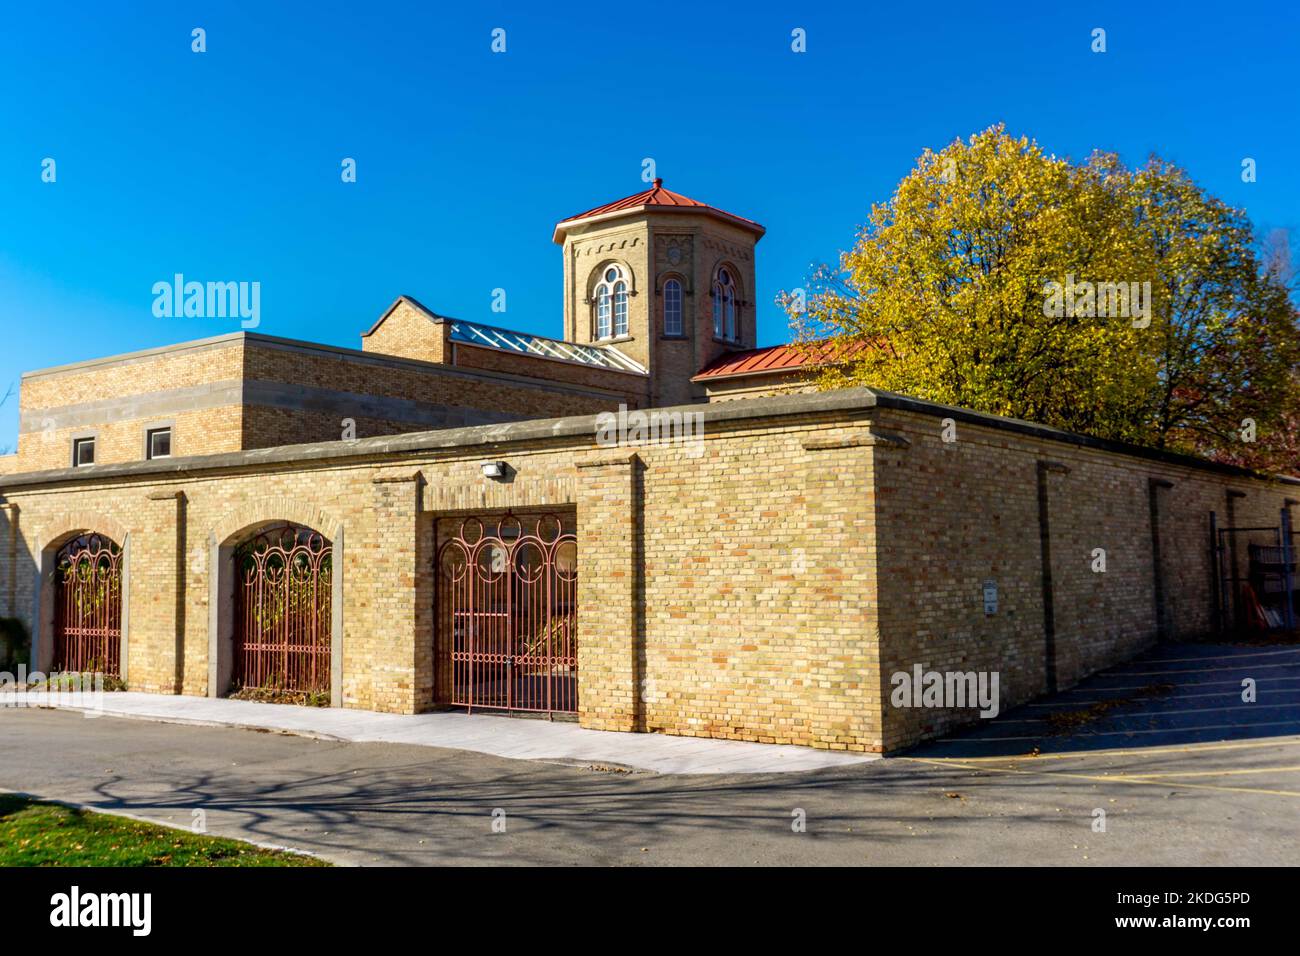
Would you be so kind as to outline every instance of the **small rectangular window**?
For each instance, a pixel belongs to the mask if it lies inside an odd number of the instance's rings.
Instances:
[[[162,458],[167,458],[171,456],[171,427],[151,430],[147,432],[147,456],[150,460]]]
[[[73,467],[93,465],[95,461],[95,438],[83,438],[73,440]]]

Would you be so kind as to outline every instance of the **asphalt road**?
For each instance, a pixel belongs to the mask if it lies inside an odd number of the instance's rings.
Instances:
[[[0,787],[188,825],[197,809],[205,812],[208,832],[307,850],[346,865],[642,864],[1149,865],[1294,864],[1300,859],[1300,648],[1167,648],[1047,701],[902,757],[819,772],[757,776],[683,777],[519,761],[463,752],[401,745],[340,743],[244,730],[160,724],[48,710],[0,710]],[[1245,672],[1260,680],[1260,701],[1243,704],[1238,686]],[[1121,701],[1063,731],[1060,713],[1092,714],[1101,700]],[[1105,833],[1093,830],[1097,810],[1105,810]],[[504,811],[504,832],[494,832],[494,811]]]

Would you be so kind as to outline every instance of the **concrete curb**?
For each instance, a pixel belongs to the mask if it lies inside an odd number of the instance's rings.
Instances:
[[[82,701],[50,700],[47,695],[28,695],[23,707],[71,710],[91,718],[110,717],[194,726],[219,727],[303,737],[337,743],[369,743],[427,747],[575,767],[590,766],[640,772],[689,775],[777,774],[862,765],[880,759],[880,755],[723,739],[588,730],[567,722],[530,721],[508,716],[446,712],[402,716],[336,708],[307,708],[288,705],[130,692],[105,693],[102,706]]]

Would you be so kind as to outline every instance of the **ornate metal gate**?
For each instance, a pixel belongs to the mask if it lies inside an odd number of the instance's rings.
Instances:
[[[463,707],[556,713],[577,713],[578,671],[576,625],[577,547],[575,534],[567,533],[560,517],[550,514],[524,520],[508,513],[488,528],[479,518],[467,518],[438,551],[438,631],[439,685],[444,702]]]
[[[235,556],[236,584],[233,683],[235,687],[307,693],[328,693],[330,689],[332,618],[332,546],[321,534],[306,528],[288,525],[266,530],[239,548]]]
[[[85,534],[70,541],[58,551],[55,571],[57,588],[53,648],[53,669],[57,671],[97,672],[120,677],[121,606],[122,588],[121,548],[108,538],[97,534]]]

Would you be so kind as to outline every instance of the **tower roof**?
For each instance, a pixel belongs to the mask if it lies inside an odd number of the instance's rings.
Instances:
[[[662,187],[663,180],[656,178],[651,188],[612,202],[606,203],[560,221],[555,228],[554,242],[562,242],[568,227],[579,222],[595,221],[652,210],[656,212],[684,212],[711,215],[750,231],[761,237],[765,231],[764,227],[754,221],[722,210]]]

